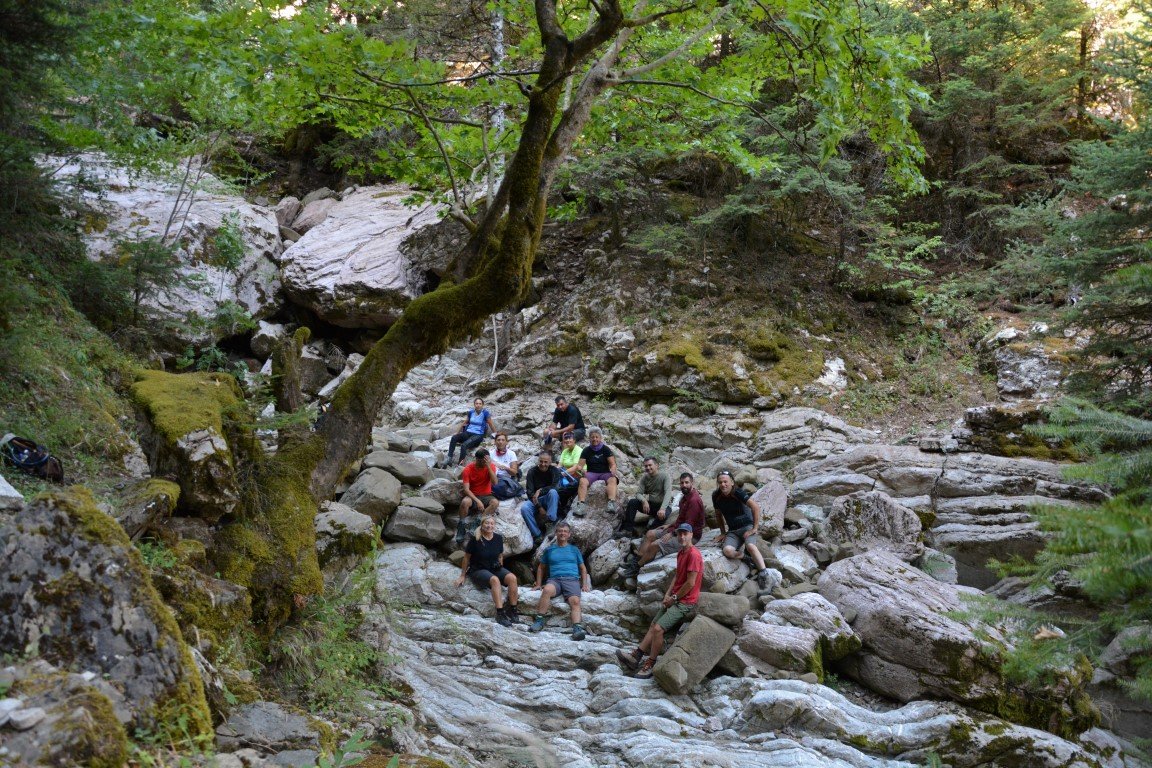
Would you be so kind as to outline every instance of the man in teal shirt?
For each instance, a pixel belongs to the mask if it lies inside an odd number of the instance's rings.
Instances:
[[[571,605],[572,628],[572,638],[578,641],[586,638],[586,632],[581,623],[581,587],[591,590],[590,578],[579,548],[570,543],[571,531],[569,523],[561,521],[555,528],[556,543],[545,550],[537,567],[535,589],[543,588],[534,621],[529,630],[533,632],[540,632],[547,622],[551,599],[558,594]]]

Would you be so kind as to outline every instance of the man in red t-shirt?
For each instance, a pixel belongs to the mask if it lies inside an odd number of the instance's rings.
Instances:
[[[661,610],[656,616],[643,640],[631,654],[619,649],[616,655],[624,667],[637,670],[635,676],[642,679],[651,678],[656,660],[663,650],[665,633],[673,630],[691,614],[697,604],[701,588],[703,567],[702,554],[692,543],[693,527],[688,523],[680,523],[676,529],[677,540],[681,548],[678,554],[675,576],[664,596]]]
[[[496,515],[498,508],[498,502],[491,489],[496,480],[496,472],[487,449],[481,448],[476,451],[474,461],[464,467],[461,478],[463,483],[464,493],[459,509],[460,518],[455,536],[457,544],[462,544],[468,534],[465,518],[471,514],[484,513],[488,515]]]

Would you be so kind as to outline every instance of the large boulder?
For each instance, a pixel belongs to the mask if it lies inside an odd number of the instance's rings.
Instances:
[[[819,581],[819,593],[844,613],[855,613],[853,629],[863,643],[861,651],[840,662],[843,670],[869,688],[904,702],[927,696],[948,699],[1022,723],[1062,733],[1077,733],[1096,724],[1099,716],[1083,689],[1089,670],[1080,668],[1048,670],[1057,682],[1047,685],[1019,685],[1005,678],[1004,656],[1009,644],[997,628],[953,617],[963,614],[966,608],[959,588],[937,581],[884,550],[873,551],[831,564]]]
[[[86,214],[85,242],[90,260],[122,260],[125,245],[160,238],[172,247],[179,263],[178,278],[167,280],[143,300],[145,311],[165,320],[165,336],[171,340],[170,352],[182,352],[187,344],[209,345],[236,332],[216,318],[236,305],[256,319],[271,316],[281,307],[279,261],[282,245],[274,211],[249,203],[238,195],[223,193],[221,183],[209,174],[195,175],[199,180],[191,187],[183,186],[180,175],[165,177],[114,166],[106,157],[86,153],[59,164],[55,177],[73,185],[73,193],[90,213]],[[237,261],[220,250],[220,241],[238,234],[242,250]],[[89,183],[79,183],[81,179],[101,181],[98,190]]]
[[[599,546],[586,560],[587,567],[593,584],[600,585],[608,583],[617,573],[619,568],[623,565],[631,547],[630,541],[614,538]]]
[[[811,629],[819,635],[824,663],[838,660],[861,649],[861,641],[837,608],[818,593],[806,592],[790,598],[772,601],[765,606],[765,618],[772,617],[796,627]]]
[[[321,510],[316,516],[315,521],[317,554],[321,565],[345,556],[363,556],[371,551],[377,536],[375,524],[371,518],[342,503],[328,501],[321,504]]]
[[[1051,499],[1102,501],[1106,495],[1097,487],[1065,479],[1061,464],[1033,459],[1011,458],[972,453],[949,455],[925,452],[914,446],[860,445],[822,459],[804,461],[796,467],[790,492],[792,504],[831,504],[837,497],[861,491],[883,491],[901,503],[916,509],[917,503],[984,496],[1040,496]]]
[[[93,671],[124,693],[126,721],[136,728],[155,729],[167,717],[183,716],[188,736],[195,738],[211,735],[211,722],[200,677],[170,610],[162,603],[137,552],[124,532],[111,517],[100,511],[86,491],[78,489],[41,499],[0,520],[0,562],[4,563],[5,578],[0,579],[0,647],[31,652],[57,667]]]
[[[25,501],[23,495],[18,491],[2,476],[0,476],[0,510],[5,510],[14,509],[22,507]]]
[[[977,346],[995,371],[1000,399],[1011,402],[1029,398],[1048,399],[1054,397],[1070,366],[1069,353],[1076,352],[1076,341],[1062,337],[1048,336],[1048,325],[1038,323],[1027,329],[1011,326],[988,334]]]
[[[705,616],[721,624],[735,628],[740,626],[744,618],[751,608],[748,598],[742,595],[735,595],[707,592],[701,592],[696,608],[696,616]]]
[[[665,691],[673,695],[686,694],[699,684],[725,655],[735,642],[736,636],[733,631],[706,617],[697,616],[657,661],[654,670],[654,678]]]
[[[399,506],[402,498],[402,484],[390,473],[380,468],[368,468],[359,474],[356,479],[341,498],[341,503],[371,518],[375,524],[380,525],[386,522]]]
[[[830,541],[835,544],[852,546],[858,553],[879,548],[889,550],[906,562],[911,562],[922,554],[924,547],[921,541],[921,522],[915,512],[899,504],[886,494],[878,491],[856,492],[836,499],[827,520],[825,531]]]
[[[578,517],[571,514],[566,518],[571,527],[572,535],[571,542],[580,548],[584,555],[588,556],[603,544],[613,538],[619,519],[619,513],[610,513],[607,509],[607,492],[605,483],[597,482],[590,487],[586,499],[585,515]],[[618,493],[617,504],[622,506],[626,500],[623,493]]]
[[[148,456],[153,475],[174,477],[180,489],[177,508],[186,513],[214,522],[236,510],[240,502],[240,491],[235,469],[235,459],[226,438],[230,415],[244,401],[235,379],[229,375],[209,373],[172,374],[161,371],[143,370],[138,372],[131,393],[140,415],[141,444]]]
[[[325,322],[347,328],[379,328],[393,323],[410,300],[422,292],[426,279],[423,266],[410,259],[403,248],[405,240],[417,231],[438,221],[438,206],[432,205],[416,208],[405,205],[403,199],[411,193],[408,188],[397,186],[359,188],[339,201],[331,198],[310,203],[296,220],[298,226],[307,225],[303,237],[285,250],[282,256],[284,289],[293,302],[312,311]]]
[[[823,671],[819,633],[814,630],[778,622],[770,622],[754,619],[745,619],[740,629],[736,642],[738,654],[741,658],[749,656],[766,663],[770,668],[798,672],[813,672],[822,677]]]
[[[767,540],[780,535],[784,528],[784,517],[788,504],[788,489],[780,480],[771,480],[759,488],[750,499],[759,505],[761,517],[758,533]]]
[[[810,408],[787,408],[768,412],[762,418],[762,423],[751,446],[751,458],[759,463],[765,463],[775,466],[789,466],[801,459],[819,459],[842,451],[854,444],[869,443],[876,439],[875,433],[851,426],[841,420],[822,411]]]
[[[422,460],[405,453],[401,453],[389,450],[376,450],[369,454],[363,461],[363,468],[379,467],[392,474],[404,484],[421,487],[433,479],[432,469]]]
[[[435,545],[444,539],[447,533],[442,516],[401,504],[389,518],[383,529],[383,537],[391,541],[409,541]]]

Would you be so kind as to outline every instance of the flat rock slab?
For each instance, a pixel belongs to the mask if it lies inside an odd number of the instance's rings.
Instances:
[[[832,505],[825,530],[831,543],[852,546],[858,553],[878,548],[889,550],[906,562],[911,562],[921,555],[924,549],[921,539],[922,528],[919,517],[910,509],[898,503],[885,493],[877,491],[862,491],[837,498]]]
[[[698,616],[657,661],[654,670],[654,678],[665,691],[671,694],[686,694],[698,685],[725,655],[736,641],[735,632],[706,617]]]
[[[369,454],[363,461],[363,468],[378,467],[392,474],[404,484],[421,487],[430,481],[433,477],[431,468],[422,459],[414,457],[406,453],[402,453],[389,450],[377,450]]]
[[[236,708],[224,723],[217,728],[217,742],[222,749],[236,749],[243,746],[257,746],[272,751],[306,748],[320,748],[320,732],[309,718],[287,710],[277,703],[261,701],[243,705]]]

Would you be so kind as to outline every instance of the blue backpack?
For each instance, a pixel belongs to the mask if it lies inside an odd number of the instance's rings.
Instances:
[[[64,483],[64,474],[61,461],[50,454],[47,448],[31,440],[9,433],[0,438],[0,458],[21,472],[54,482]]]

